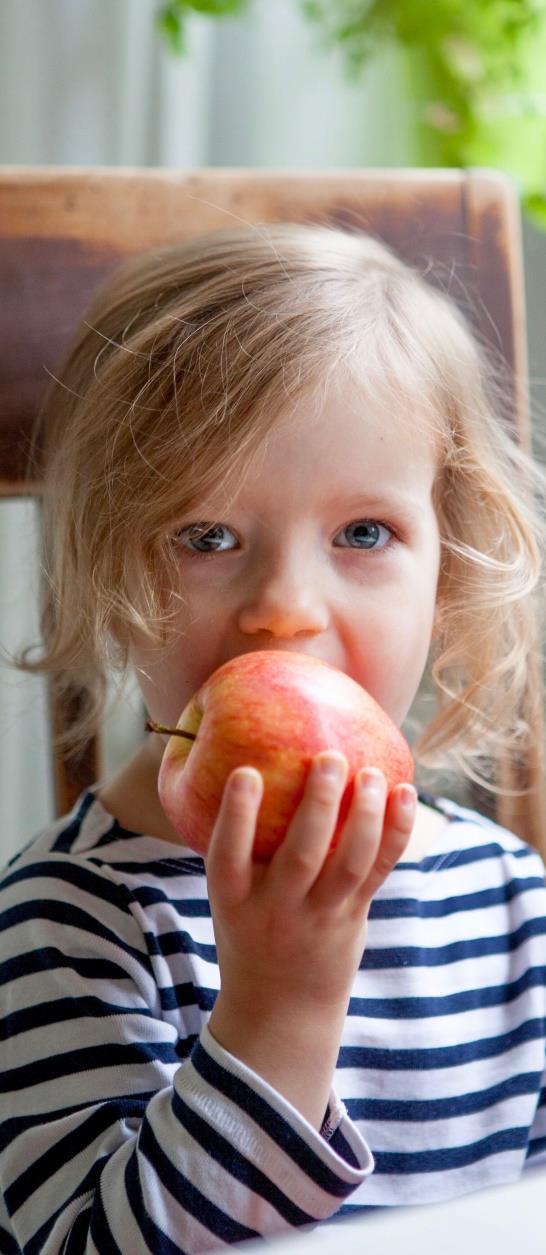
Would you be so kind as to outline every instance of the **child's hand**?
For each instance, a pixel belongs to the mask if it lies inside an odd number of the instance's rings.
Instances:
[[[363,789],[357,776],[352,803],[335,850],[328,854],[347,777],[348,763],[341,753],[327,751],[316,756],[308,777],[304,796],[288,828],[285,839],[267,865],[252,861],[252,850],[263,782],[259,772],[246,768],[233,772],[226,785],[205,862],[222,986],[222,998],[239,1014],[246,1009],[257,1015],[275,1007],[275,1014],[339,1011],[345,1012],[353,979],[362,957],[371,898],[403,853],[413,827],[416,801],[415,790],[409,807],[401,804],[402,785],[393,790],[386,807],[386,782],[383,773],[374,771],[375,790]],[[253,792],[238,791],[237,777],[249,773],[255,782]],[[328,763],[338,767],[337,779],[323,772]]]

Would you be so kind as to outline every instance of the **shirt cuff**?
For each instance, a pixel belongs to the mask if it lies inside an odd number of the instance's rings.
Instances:
[[[374,1170],[375,1162],[370,1148],[350,1118],[343,1103],[332,1088],[325,1118],[320,1132],[278,1091],[261,1076],[218,1043],[205,1022],[200,1035],[200,1045],[227,1074],[239,1079],[256,1095],[257,1101],[267,1104],[261,1116],[254,1114],[264,1131],[268,1133],[268,1124],[276,1125],[279,1118],[292,1128],[297,1140],[306,1144],[312,1161],[316,1156],[338,1177],[341,1196],[350,1194]],[[226,1087],[232,1096],[232,1085]],[[270,1119],[266,1117],[270,1108]]]

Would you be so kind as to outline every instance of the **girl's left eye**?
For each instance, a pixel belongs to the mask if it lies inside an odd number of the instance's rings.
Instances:
[[[342,532],[352,532],[354,541],[357,548],[364,550],[375,552],[381,552],[390,547],[390,541],[388,541],[379,548],[375,547],[374,543],[377,538],[377,534],[379,530],[390,532],[391,537],[396,537],[393,529],[389,524],[381,522],[377,520],[358,520],[348,524],[342,530]]]
[[[185,549],[190,557],[203,558],[212,556],[216,553],[227,552],[226,548],[220,548],[218,542],[221,542],[223,532],[234,534],[225,524],[204,522],[185,526],[176,533],[175,542]],[[380,553],[391,547],[392,541],[387,540],[382,546],[377,546],[378,532],[389,532],[391,537],[396,539],[396,534],[390,525],[377,520],[355,520],[345,526],[338,535],[345,533],[351,534],[353,544],[337,546],[343,548],[354,547],[361,550]],[[204,546],[196,549],[188,548],[188,544]]]
[[[203,549],[189,550],[189,555],[193,557],[202,557],[225,551],[215,547],[216,540],[221,539],[221,532],[231,530],[221,523],[210,523],[207,522],[187,525],[176,534],[175,540],[185,548],[184,538],[195,544],[199,543],[203,544]]]

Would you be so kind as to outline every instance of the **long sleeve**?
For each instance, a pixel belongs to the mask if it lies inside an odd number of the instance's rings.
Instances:
[[[172,1011],[172,988],[162,989],[153,960],[158,938],[146,934],[138,903],[107,867],[57,852],[44,859],[17,865],[4,876],[0,899],[2,1021],[0,1081],[3,1113],[0,1129],[0,1188],[5,1216],[0,1216],[0,1249],[10,1250],[10,1231],[22,1251],[47,1255],[122,1251],[199,1252],[251,1238],[282,1233],[329,1218],[374,1169],[371,1152],[341,1106],[336,1130],[327,1141],[268,1084],[221,1048],[196,1014],[183,945],[177,957],[176,985],[179,1007]],[[169,950],[169,936],[163,935],[162,948]]]

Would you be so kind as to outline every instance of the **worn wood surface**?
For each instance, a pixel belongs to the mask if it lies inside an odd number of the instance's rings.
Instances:
[[[229,225],[281,221],[319,223],[372,233],[426,273],[429,281],[445,289],[473,318],[478,336],[495,348],[517,372],[512,410],[515,439],[529,447],[529,418],[526,407],[527,372],[524,298],[519,213],[514,187],[501,173],[479,170],[380,170],[278,171],[216,168],[193,171],[112,167],[74,168],[4,166],[0,172],[0,496],[40,494],[39,476],[29,476],[27,463],[32,426],[50,376],[55,372],[96,287],[120,261],[135,253]],[[499,780],[509,787],[525,780],[535,792],[518,800],[480,795],[480,807],[546,852],[546,806],[543,719],[535,717],[536,753],[513,774],[499,762]],[[56,756],[54,768],[58,814],[63,813],[86,785],[96,779],[100,748],[97,736],[76,769]],[[540,666],[529,662],[529,693],[543,692]],[[53,723],[63,722],[67,712],[53,711]]]
[[[158,245],[172,243],[205,231],[242,222],[300,221],[325,223],[373,233],[397,250],[405,259],[427,270],[429,280],[448,288],[455,300],[477,309],[478,331],[515,364],[525,352],[518,222],[509,185],[496,173],[449,171],[373,171],[275,173],[267,171],[211,170],[189,173],[163,170],[75,169],[3,167],[0,180],[0,491],[7,495],[39,490],[39,484],[24,483],[32,422],[51,373],[55,371],[95,288],[124,257]]]

